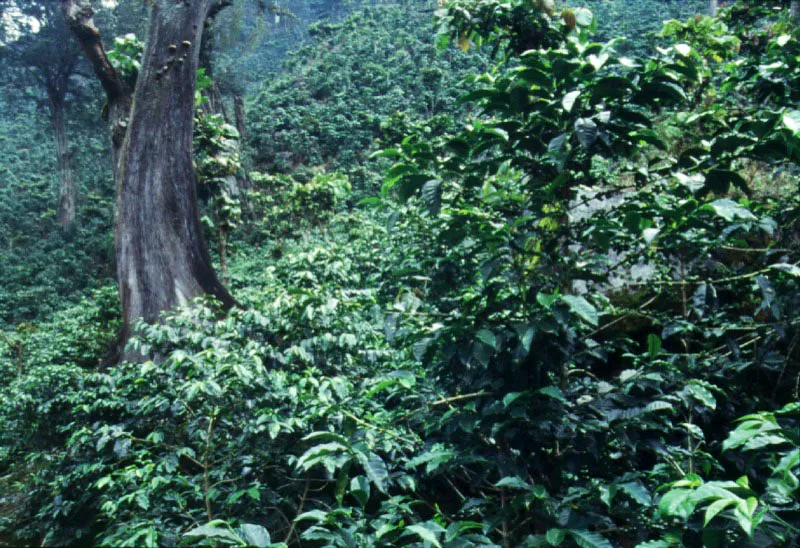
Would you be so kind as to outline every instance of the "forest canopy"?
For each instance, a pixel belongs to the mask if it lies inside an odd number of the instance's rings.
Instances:
[[[205,0],[0,0],[0,440],[0,546],[517,547],[797,547],[800,532],[800,1],[612,0],[402,0],[398,2]]]

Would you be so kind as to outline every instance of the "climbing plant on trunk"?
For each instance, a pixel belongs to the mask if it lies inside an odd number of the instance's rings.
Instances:
[[[202,294],[214,296],[226,309],[234,304],[234,300],[220,282],[212,266],[199,218],[192,153],[195,78],[205,21],[231,2],[224,0],[181,2],[161,0],[152,2],[149,23],[149,33],[135,85],[131,88],[110,62],[93,19],[93,10],[87,0],[61,0],[61,7],[69,27],[80,43],[105,91],[108,101],[107,114],[111,136],[113,169],[117,190],[117,220],[115,230],[117,273],[124,320],[123,341],[128,340],[135,321],[155,322],[162,312]]]

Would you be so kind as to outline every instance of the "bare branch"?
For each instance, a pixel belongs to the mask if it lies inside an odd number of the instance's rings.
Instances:
[[[99,31],[93,21],[94,11],[87,0],[61,0],[61,9],[68,27],[79,42],[96,75],[104,89],[110,102],[129,96],[129,91],[116,70],[111,64],[104,49]]]
[[[220,12],[234,3],[233,0],[217,0],[211,7],[207,16],[207,19],[213,20],[218,14]]]

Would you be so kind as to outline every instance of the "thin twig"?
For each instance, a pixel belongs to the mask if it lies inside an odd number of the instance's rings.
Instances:
[[[413,446],[416,442],[398,434],[363,420],[348,411],[342,410],[343,414],[362,426],[375,430],[383,434],[405,442]]]
[[[644,303],[635,311],[627,313],[620,317],[608,323],[601,326],[593,332],[589,334],[589,338],[593,338],[599,333],[623,321],[633,315],[638,314],[648,306],[657,300],[661,295],[660,290],[655,296],[648,300]]]
[[[455,396],[438,400],[430,404],[430,407],[435,407],[447,405],[453,403],[460,401],[477,398],[494,396],[497,394],[493,392],[477,392],[473,393]]]
[[[304,490],[299,504],[296,513],[295,520],[292,520],[290,528],[283,542],[288,545],[290,539],[292,535],[295,531],[297,517],[302,513],[308,492],[309,490],[310,482],[306,479]],[[299,544],[299,537],[298,542]]]
[[[745,274],[729,277],[712,280],[705,279],[696,277],[683,280],[653,280],[642,282],[632,282],[628,285],[635,286],[685,286],[694,285],[699,283],[714,284],[719,285],[749,279],[770,272],[774,272],[772,265],[763,269]],[[794,266],[800,265],[800,260],[790,264]]]
[[[208,461],[211,445],[211,439],[213,432],[217,409],[215,408],[209,419],[209,425],[207,431],[206,447],[205,447],[203,468],[204,496],[207,517],[209,522],[213,521],[213,516],[211,506],[209,476],[209,459]]]

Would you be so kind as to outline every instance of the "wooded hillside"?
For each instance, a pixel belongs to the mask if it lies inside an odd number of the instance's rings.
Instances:
[[[0,0],[0,400],[0,546],[519,547],[794,547],[800,535],[800,2],[788,1],[467,0],[382,2],[207,0]]]

